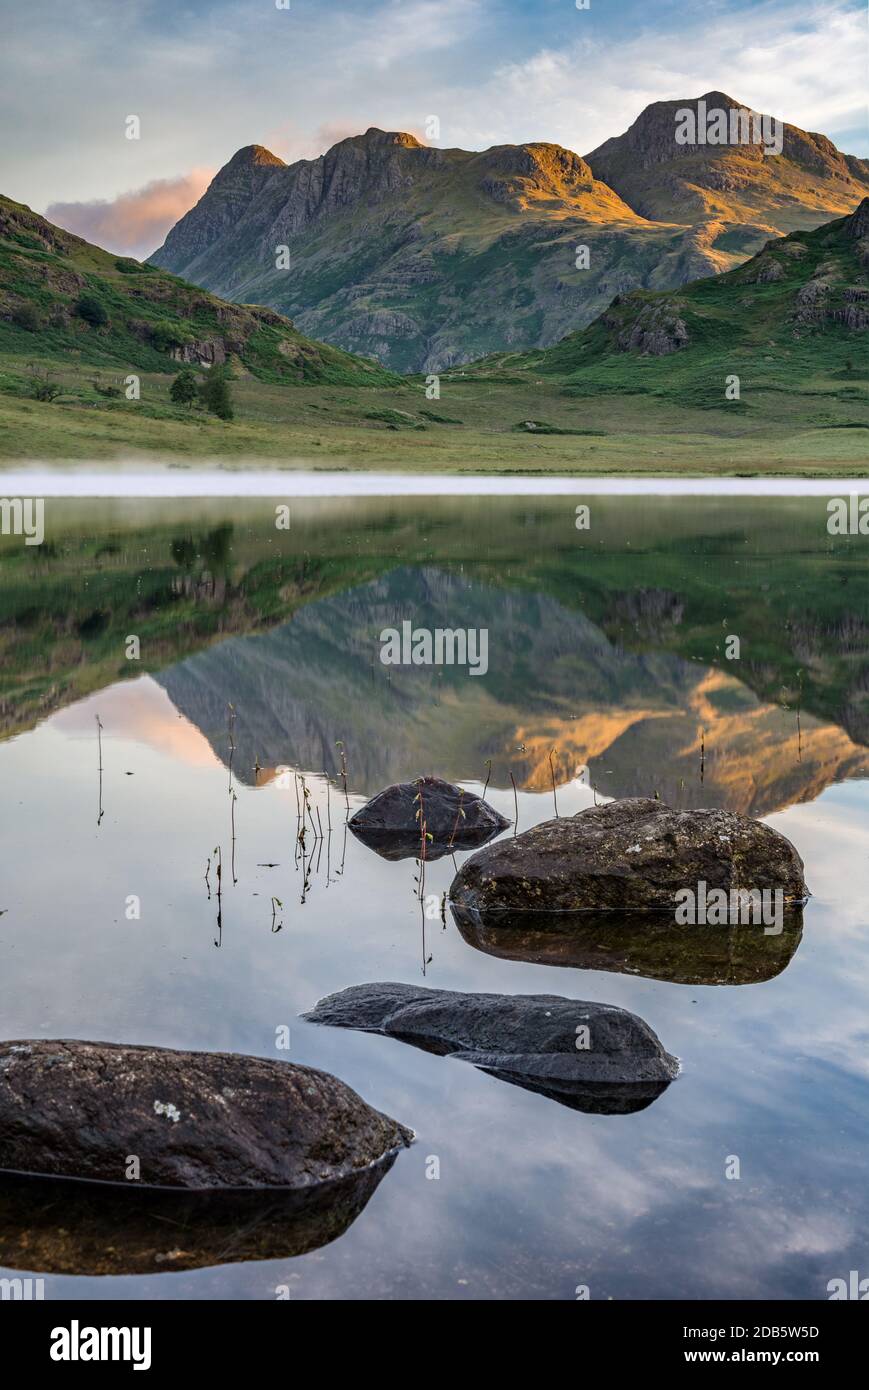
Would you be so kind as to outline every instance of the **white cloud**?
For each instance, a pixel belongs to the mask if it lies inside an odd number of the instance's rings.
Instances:
[[[346,48],[338,47],[337,60],[343,69],[357,75],[360,70],[382,72],[407,59],[419,60],[421,52],[428,55],[450,48],[469,39],[483,18],[485,7],[481,0],[389,0],[363,21],[345,16]]]
[[[805,129],[832,135],[861,125],[865,34],[865,17],[842,3],[817,4],[795,23],[793,6],[775,3],[699,24],[687,23],[678,36],[658,31],[637,34],[615,45],[583,38],[564,51],[542,49],[523,62],[503,64],[483,86],[453,95],[449,143],[484,144],[543,137],[584,153],[627,128],[645,106],[654,101],[698,96],[709,90],[722,90],[752,108],[771,113]]]

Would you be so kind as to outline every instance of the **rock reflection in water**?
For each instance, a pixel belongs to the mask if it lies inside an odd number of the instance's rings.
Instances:
[[[651,979],[691,985],[742,985],[770,980],[784,971],[796,952],[802,938],[803,906],[785,909],[781,932],[766,934],[762,926],[749,924],[711,925],[680,925],[667,913],[474,911],[452,905],[451,912],[463,939],[474,948],[503,959],[643,976]]]
[[[0,1174],[0,1266],[39,1274],[104,1275],[138,1275],[192,1270],[217,1265],[295,1257],[320,1248],[342,1236],[360,1214],[396,1158],[393,1153],[350,1177],[303,1192],[253,1190],[206,1194],[161,1191],[157,1189]]]
[[[394,862],[412,858],[421,859],[421,842],[419,831],[397,832],[387,832],[354,826],[352,819],[347,825],[357,840],[386,860]],[[454,839],[439,839],[435,837],[426,841],[424,848],[424,860],[432,863],[457,851],[466,851],[481,848],[503,832],[500,827],[492,828],[480,827]]]

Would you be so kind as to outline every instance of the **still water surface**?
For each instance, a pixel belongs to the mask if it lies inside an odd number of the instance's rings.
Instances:
[[[0,541],[0,818],[0,1011],[4,1038],[86,1038],[284,1057],[331,1071],[417,1133],[344,1234],[308,1254],[243,1263],[227,1258],[206,1268],[97,1276],[15,1264],[15,1271],[46,1274],[46,1297],[271,1298],[285,1285],[293,1298],[572,1299],[583,1284],[594,1298],[825,1298],[828,1280],[869,1269],[869,1195],[865,1175],[869,1056],[869,593],[861,540],[827,536],[823,500],[595,499],[590,531],[577,533],[571,499],[410,499],[295,503],[289,533],[276,532],[269,502],[53,502],[43,552]],[[386,862],[346,833],[339,739],[345,748],[350,811],[388,782],[432,772],[482,792],[522,829],[553,815],[550,750],[562,816],[609,797],[657,794],[674,806],[725,806],[765,819],[797,845],[812,893],[800,937],[781,949],[673,955],[596,942],[600,970],[487,954],[419,904],[416,861]],[[619,1005],[640,1014],[683,1065],[678,1080],[634,1114],[587,1114],[392,1039],[312,1027],[297,1017],[327,992],[384,979],[495,993],[547,993]],[[489,672],[383,666],[378,634],[407,618],[416,626],[488,629]],[[297,843],[296,774],[304,774],[325,838],[302,856]],[[225,862],[220,922],[204,873],[217,845]],[[426,867],[425,894],[446,892],[455,866],[450,856]],[[8,1202],[0,1214],[0,1249],[27,1249]],[[290,1054],[274,1050],[280,1026],[291,1028]],[[141,661],[125,658],[128,636],[140,636]],[[139,920],[126,918],[130,894],[142,900]],[[739,660],[724,655],[729,636],[740,637]],[[123,1252],[122,1226],[101,1236]],[[742,1176],[724,1176],[734,1155]]]

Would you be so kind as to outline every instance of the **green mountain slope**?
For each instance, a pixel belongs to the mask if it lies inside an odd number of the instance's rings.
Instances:
[[[851,210],[869,190],[869,165],[842,155],[827,140],[787,127],[783,159],[760,158],[755,147],[721,152],[710,147],[687,157],[675,140],[674,102],[649,107],[627,134],[585,159],[555,144],[530,143],[475,152],[424,147],[411,135],[373,129],[336,145],[320,158],[287,165],[257,145],[239,151],[216,177],[196,206],[174,227],[151,261],[229,298],[267,303],[293,317],[304,331],[404,371],[438,372],[504,348],[548,347],[594,320],[617,294],[636,288],[665,289],[735,266],[773,233],[806,227]],[[289,250],[289,267],[276,268],[280,247]],[[692,193],[681,175],[690,173],[697,184]]]
[[[869,328],[869,201],[866,197],[854,213],[811,231],[799,231],[767,243],[761,252],[736,269],[668,292],[635,291],[617,297],[595,323],[543,353],[499,354],[470,370],[484,377],[502,377],[506,372],[560,378],[567,395],[590,398],[603,394],[648,395],[687,407],[751,414],[775,409],[769,393],[780,393],[783,407],[795,417],[806,410],[805,396],[819,398],[812,424],[869,425],[869,396],[866,389],[866,333]],[[739,376],[739,398],[724,395],[728,377]],[[847,409],[834,420],[824,412],[835,401]]]
[[[40,359],[73,360],[99,367],[161,373],[174,372],[184,362],[207,366],[228,361],[262,381],[274,383],[338,383],[352,385],[384,384],[392,379],[380,367],[304,337],[288,320],[269,308],[227,303],[163,270],[109,253],[58,228],[24,206],[0,196],[0,353]]]

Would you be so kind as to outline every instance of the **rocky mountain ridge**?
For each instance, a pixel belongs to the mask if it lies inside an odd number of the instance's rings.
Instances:
[[[606,142],[585,158],[553,143],[533,141],[475,152],[426,146],[410,134],[372,129],[334,144],[324,155],[288,165],[256,144],[237,152],[150,260],[231,300],[264,302],[292,318],[303,332],[404,371],[442,371],[504,348],[547,347],[596,319],[616,295],[635,289],[663,290],[734,267],[776,233],[809,227],[850,211],[869,190],[869,163],[841,154],[826,138],[785,125],[781,157],[764,157],[756,146],[686,146],[675,143],[676,111],[687,103],[661,102],[647,108],[624,135]],[[707,93],[699,102],[736,107],[724,93]]]

